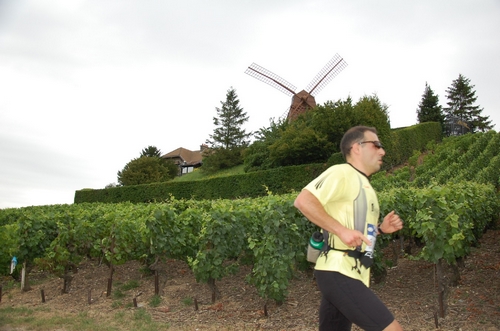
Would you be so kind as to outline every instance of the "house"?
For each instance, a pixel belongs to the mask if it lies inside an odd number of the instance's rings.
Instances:
[[[176,149],[160,157],[168,160],[172,160],[179,168],[179,176],[192,172],[196,168],[200,167],[202,164],[202,151],[209,147],[203,143],[200,147],[200,150],[195,151],[191,151],[182,147]]]

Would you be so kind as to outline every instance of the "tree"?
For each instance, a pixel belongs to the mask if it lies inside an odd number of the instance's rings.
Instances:
[[[216,127],[214,131],[206,141],[209,146],[209,151],[205,155],[203,162],[202,170],[210,172],[216,171],[220,169],[232,167],[243,163],[241,152],[249,145],[249,138],[252,134],[245,131],[242,126],[249,118],[239,105],[239,101],[235,89],[231,87],[227,92],[225,102],[221,101],[222,107],[216,108],[217,116],[213,118],[213,122]]]
[[[286,125],[275,125],[267,130],[262,129],[256,140],[245,152],[245,170],[260,170],[284,166],[321,162],[325,162],[335,153],[340,152],[339,147],[342,136],[351,127],[357,125],[373,126],[377,128],[380,138],[386,145],[390,145],[390,127],[387,106],[381,103],[378,97],[374,96],[363,96],[354,106],[350,96],[345,100],[339,100],[335,102],[327,101],[324,105],[320,105],[305,113]]]
[[[249,118],[247,115],[239,105],[239,101],[235,89],[231,87],[227,92],[225,102],[221,102],[223,108],[216,108],[217,113],[217,117],[213,117],[213,122],[216,127],[213,134],[210,135],[211,140],[207,140],[206,142],[211,145],[210,148],[221,148],[228,149],[244,147],[248,145],[251,133],[246,133],[242,126]]]
[[[157,147],[153,146],[148,146],[148,147],[142,150],[140,157],[161,157],[161,152]]]
[[[417,117],[418,123],[431,122],[439,122],[444,129],[444,116],[442,108],[439,104],[439,97],[434,92],[431,88],[426,81],[424,93],[417,109]]]
[[[270,118],[270,127],[264,127],[255,132],[255,140],[249,147],[245,149],[243,154],[245,167],[245,172],[269,169],[274,167],[273,162],[270,157],[270,146],[280,139],[285,129],[289,124],[287,120],[280,120],[275,121],[274,118]]]
[[[119,184],[124,186],[129,185],[134,185],[155,183],[168,181],[174,178],[178,173],[178,168],[172,161],[168,161],[158,157],[149,157],[145,156],[134,159],[127,163],[122,171],[117,172]]]
[[[460,73],[458,79],[454,80],[451,86],[446,90],[448,101],[447,103],[448,107],[444,108],[447,122],[459,123],[465,127],[467,131],[474,132],[480,131],[484,132],[492,128],[491,122],[488,117],[480,116],[483,109],[478,106],[474,105],[477,99],[475,90],[473,85],[470,84],[470,80],[461,74]],[[454,132],[449,132],[450,134],[454,134]]]
[[[324,162],[331,154],[332,143],[328,141],[327,135],[323,134],[310,126],[305,122],[296,120],[294,124],[288,127],[283,133],[281,138],[269,147],[270,155],[269,157],[272,163],[278,166],[284,166],[297,165],[311,163]]]

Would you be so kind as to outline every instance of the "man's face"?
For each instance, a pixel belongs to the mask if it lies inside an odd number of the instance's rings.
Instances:
[[[362,146],[361,151],[362,162],[364,166],[367,175],[370,175],[380,170],[381,166],[383,162],[383,156],[385,155],[385,151],[380,142],[377,135],[374,133],[367,130],[364,134],[364,140],[358,143]]]

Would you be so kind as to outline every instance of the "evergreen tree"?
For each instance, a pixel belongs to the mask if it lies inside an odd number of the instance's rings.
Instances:
[[[148,146],[148,147],[142,150],[140,157],[161,157],[161,152],[157,147],[153,146]]]
[[[426,81],[424,93],[417,109],[417,117],[418,123],[431,122],[439,122],[443,128],[444,126],[444,116],[442,108],[439,104],[439,98],[437,94],[434,94],[434,92],[431,88]]]
[[[462,75],[460,73],[458,79],[454,80],[451,86],[446,90],[448,101],[447,103],[448,107],[444,108],[447,122],[461,125],[465,127],[468,131],[473,132],[480,131],[484,132],[492,128],[491,122],[488,117],[480,116],[483,109],[478,106],[474,105],[477,99],[475,90],[473,85],[470,84],[470,80]],[[451,130],[452,135],[454,130]]]
[[[220,169],[232,167],[243,163],[242,152],[249,144],[249,138],[252,133],[248,133],[241,127],[249,118],[240,106],[237,94],[235,89],[231,87],[227,92],[225,101],[221,102],[222,108],[216,108],[217,116],[213,118],[213,122],[216,127],[214,131],[206,141],[210,148],[204,155],[202,170],[209,172],[213,172]]]
[[[247,115],[239,105],[239,101],[235,89],[231,87],[227,92],[225,102],[221,102],[223,108],[216,108],[217,113],[217,117],[213,117],[213,122],[216,127],[207,142],[211,148],[221,148],[230,150],[235,148],[239,148],[248,146],[250,133],[246,133],[242,126],[249,118]]]

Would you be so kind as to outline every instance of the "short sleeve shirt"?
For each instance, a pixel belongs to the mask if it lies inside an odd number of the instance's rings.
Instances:
[[[344,226],[350,229],[356,229],[367,235],[367,224],[373,224],[376,228],[379,217],[379,206],[376,194],[367,177],[349,164],[341,164],[332,166],[311,182],[304,188],[315,196],[323,206],[328,214],[338,221]],[[329,234],[329,246],[338,250],[330,250],[327,255],[321,254],[316,263],[315,270],[335,271],[352,278],[360,280],[369,287],[370,271],[359,264],[359,261],[339,250],[350,250],[354,248],[346,246],[336,235]],[[365,251],[365,242],[360,250]]]

